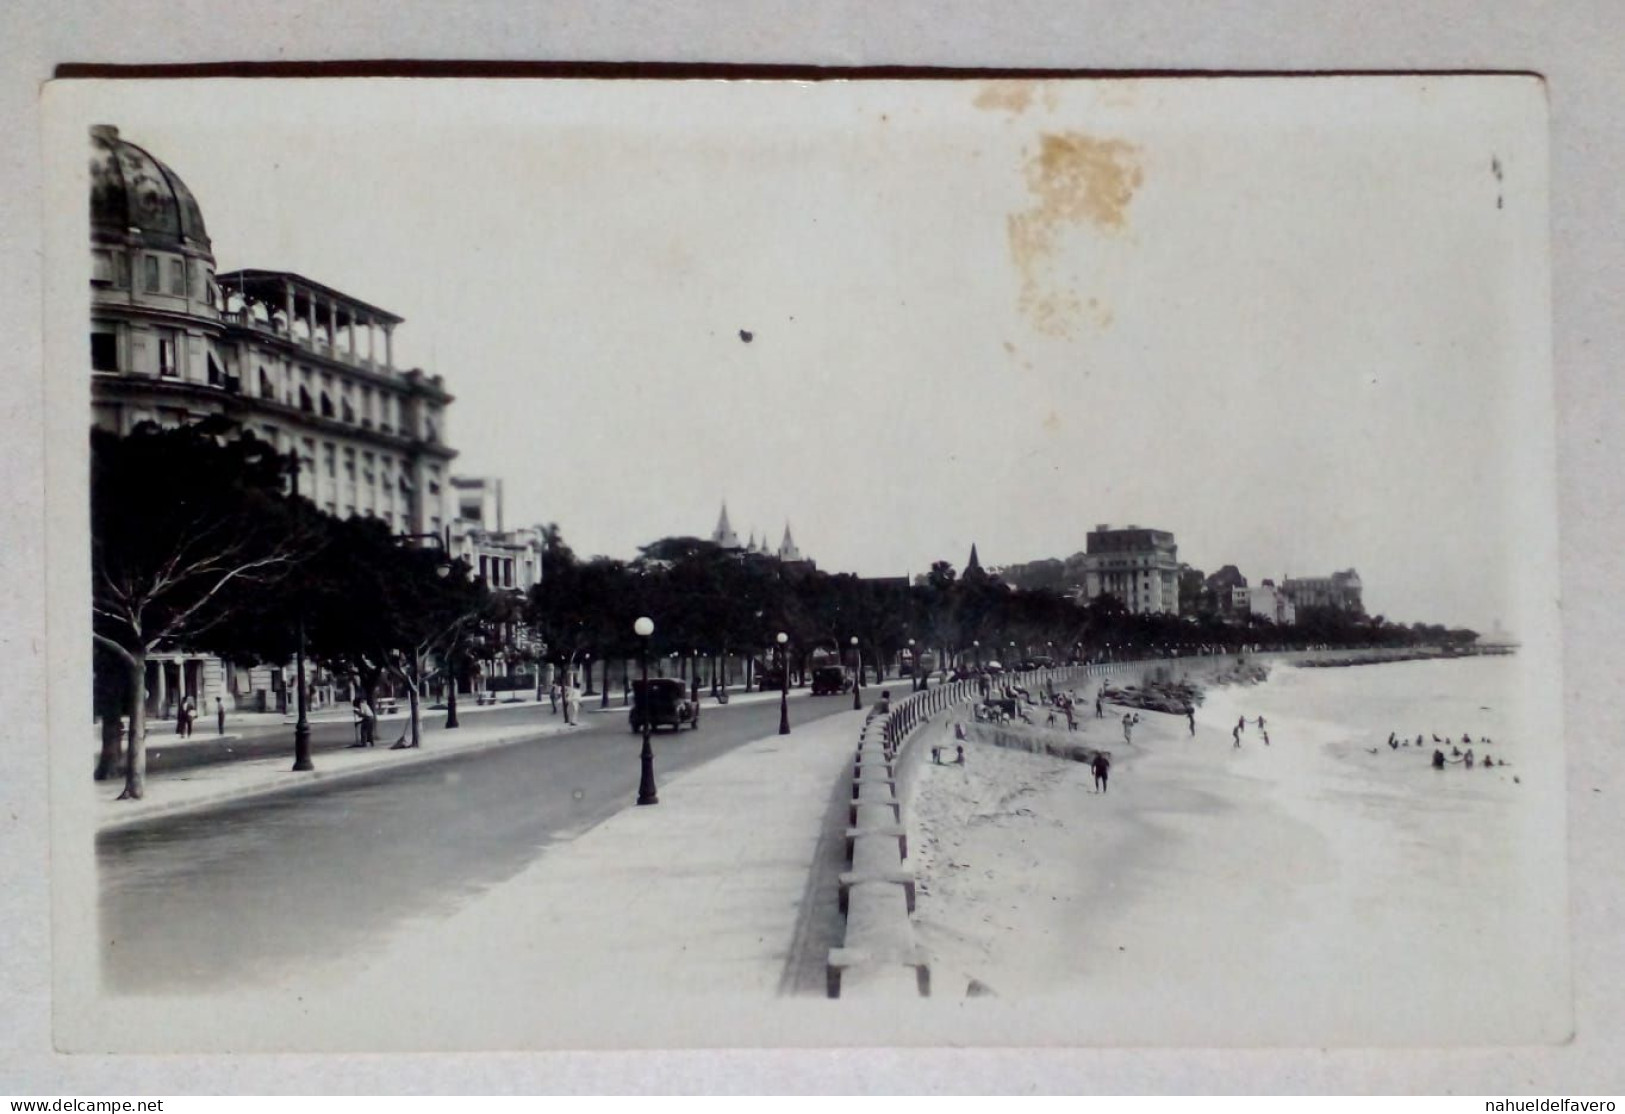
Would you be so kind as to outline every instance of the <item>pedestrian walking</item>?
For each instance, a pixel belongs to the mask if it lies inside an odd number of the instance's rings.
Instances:
[[[1261,732],[1265,729],[1265,719],[1261,714],[1257,719],[1257,725]]]
[[[1103,705],[1103,698],[1098,694],[1095,701],[1095,708],[1097,720],[1104,718]]]
[[[1240,745],[1240,740],[1241,726],[1238,724],[1233,730],[1233,748],[1239,749]]]
[[[217,733],[224,736],[225,730],[226,714],[221,697],[216,696],[216,705]]]
[[[1246,720],[1245,715],[1238,719],[1236,730],[1235,728],[1237,734],[1244,732],[1246,724]]]
[[[373,744],[375,733],[375,713],[363,694],[358,693],[351,702],[356,731],[356,742],[350,745],[354,748],[363,748]]]
[[[1106,752],[1096,751],[1091,766],[1096,792],[1103,793],[1107,791],[1110,763],[1110,759]]]
[[[1065,707],[1065,713],[1069,732],[1076,732],[1078,728],[1075,710],[1069,701]]]
[[[192,736],[196,713],[196,706],[192,696],[187,696],[183,702],[181,712],[181,735],[188,738]]]
[[[1132,737],[1133,721],[1130,715],[1125,713],[1122,723],[1125,743],[1132,744]]]
[[[573,681],[565,694],[566,710],[566,723],[570,725],[578,725],[582,700],[582,694],[580,689]]]
[[[1189,735],[1193,737],[1195,733],[1194,709],[1187,709],[1187,716],[1189,731]]]
[[[561,692],[560,686],[556,681],[549,686],[549,697],[551,709],[551,713],[557,715],[559,708],[559,703]]]
[[[955,764],[962,766],[966,765],[965,764],[964,746],[960,745],[956,745],[956,755]]]

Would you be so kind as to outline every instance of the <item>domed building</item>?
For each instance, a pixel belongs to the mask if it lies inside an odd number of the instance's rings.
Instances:
[[[90,343],[93,420],[96,426],[125,434],[145,421],[171,426],[221,414],[299,460],[298,490],[330,515],[379,517],[396,533],[444,536],[450,462],[457,454],[444,443],[444,410],[453,400],[439,376],[395,366],[392,339],[402,317],[293,272],[245,269],[219,274],[199,201],[174,169],[106,125],[91,128],[90,192],[91,302]],[[192,695],[202,708],[223,692],[209,684],[218,662],[176,657],[158,664],[152,690],[158,715],[175,692]],[[227,679],[228,707],[259,699]]]

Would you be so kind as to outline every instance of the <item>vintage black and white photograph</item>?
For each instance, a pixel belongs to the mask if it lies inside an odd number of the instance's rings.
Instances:
[[[1527,76],[1004,80],[197,80],[56,82],[47,95],[52,852],[57,1046],[70,1052],[330,1051],[951,1044],[1433,1047],[1558,1042],[1571,1035],[1544,89]]]

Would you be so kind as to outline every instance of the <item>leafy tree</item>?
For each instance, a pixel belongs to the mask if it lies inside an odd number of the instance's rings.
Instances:
[[[196,647],[220,627],[266,606],[269,597],[309,554],[313,541],[286,490],[293,462],[277,455],[272,446],[218,419],[167,430],[146,423],[125,437],[98,428],[91,433],[92,598],[94,639],[126,672],[130,731],[122,799],[141,799],[145,790],[146,658],[155,651]],[[153,477],[170,480],[155,498]]]
[[[325,542],[289,587],[288,609],[292,614],[280,623],[283,630],[303,628],[308,654],[331,672],[352,678],[370,701],[386,677],[398,682],[407,692],[410,716],[407,731],[411,747],[421,745],[421,705],[428,682],[436,676],[450,677],[466,653],[471,634],[486,614],[490,593],[462,560],[450,560],[439,548],[405,545],[379,520],[360,518],[341,520],[324,516],[327,532]]]

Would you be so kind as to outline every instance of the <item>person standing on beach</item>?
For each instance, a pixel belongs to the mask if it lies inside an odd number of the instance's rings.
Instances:
[[[1104,718],[1103,705],[1103,701],[1102,696],[1097,695],[1095,702],[1096,716],[1098,720]]]
[[[1243,716],[1238,719],[1238,723],[1235,730],[1237,734],[1244,732],[1246,724],[1245,716]]]
[[[1187,716],[1190,736],[1194,738],[1195,730],[1194,709],[1187,709]]]
[[[1129,714],[1125,713],[1122,723],[1125,743],[1132,745],[1132,736],[1133,722]]]
[[[1241,726],[1238,724],[1233,730],[1233,748],[1239,749],[1240,745],[1240,740]]]
[[[1107,792],[1110,762],[1109,756],[1104,751],[1097,751],[1094,756],[1091,765],[1096,792],[1103,793]]]

